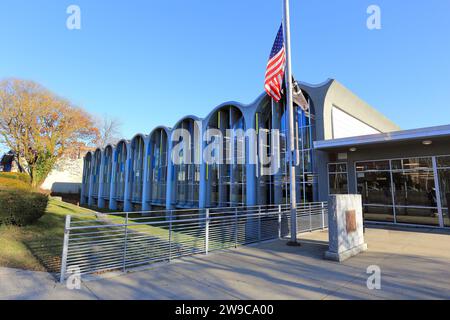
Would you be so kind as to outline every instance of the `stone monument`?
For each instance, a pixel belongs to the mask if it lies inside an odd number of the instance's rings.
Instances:
[[[362,206],[362,200],[361,195],[332,195],[329,197],[328,208],[329,242],[329,249],[325,254],[326,259],[341,262],[359,253],[367,250],[367,245],[364,241]]]

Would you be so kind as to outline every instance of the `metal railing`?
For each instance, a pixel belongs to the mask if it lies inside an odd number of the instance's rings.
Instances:
[[[145,212],[108,213],[81,219],[66,215],[64,239],[62,254],[60,281],[64,281],[72,272],[82,275],[117,270],[126,271],[127,269],[157,262],[167,262],[182,257],[197,254],[207,254],[212,251],[225,249],[289,236],[290,224],[290,212],[288,204],[244,207],[200,209],[168,210]],[[297,231],[304,232],[327,228],[327,202],[298,204],[297,215]]]

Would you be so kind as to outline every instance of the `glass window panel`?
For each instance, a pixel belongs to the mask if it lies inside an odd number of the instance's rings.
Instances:
[[[104,185],[103,186],[103,197],[105,198],[109,198],[110,193],[110,189],[111,167],[111,149],[107,148],[105,152],[106,153],[105,158],[105,165],[103,173],[104,173],[103,180]]]
[[[340,172],[347,172],[347,164],[345,163],[341,163],[337,165],[337,171]]]
[[[116,199],[120,201],[123,200],[124,195],[125,183],[125,168],[127,161],[127,151],[126,146],[123,142],[119,144],[117,151],[117,162],[116,166],[117,178],[115,184],[116,190],[115,195]]]
[[[328,169],[330,173],[346,173],[347,171],[347,164],[345,163],[331,163],[333,164],[329,164],[329,169]]]
[[[363,212],[364,220],[370,221],[387,222],[394,222],[393,206],[385,206],[367,205],[363,205]]]
[[[424,225],[439,226],[439,220],[437,208],[433,209],[426,208],[410,207],[400,207],[396,206],[396,217],[397,223],[413,224],[418,225]]]
[[[393,178],[395,189],[395,204],[399,206],[414,206],[433,207],[437,207],[436,196],[433,173],[425,171],[415,171],[411,172],[393,172]]]
[[[436,192],[434,180],[434,176],[432,171],[416,170],[409,172],[393,172],[393,178],[395,195],[396,215],[398,223],[406,223],[428,225],[439,225],[439,220],[437,206]]]
[[[331,173],[329,176],[329,194],[347,194],[348,192],[348,183],[347,174],[345,173],[339,173],[335,174]]]
[[[423,169],[432,169],[432,159],[430,158],[406,158],[408,159],[404,159],[392,160],[392,169],[395,170],[402,170]]]
[[[315,190],[317,190],[317,185],[312,183],[307,183],[305,184],[304,185],[304,201],[307,202],[312,202],[316,201],[315,194]]]
[[[450,227],[450,210],[447,208],[443,210],[444,226],[446,227]]]
[[[356,165],[356,170],[359,171],[365,171],[384,170],[390,170],[389,161],[388,161],[382,160],[384,161],[375,161],[361,162],[357,162]]]
[[[328,166],[328,170],[330,173],[335,172],[337,172],[337,164],[329,164]]]
[[[391,161],[392,169],[395,170],[402,170],[403,168],[402,160],[393,160]]]
[[[440,189],[442,205],[444,207],[443,210],[444,225],[448,227],[450,226],[450,216],[449,212],[450,196],[450,169],[439,169],[438,172]]]
[[[443,156],[441,157],[437,157],[437,161],[438,167],[443,168],[450,168],[450,156]]]
[[[272,114],[273,106],[269,104],[258,113],[258,131],[260,135],[265,130],[276,128],[280,130],[280,143],[279,147],[280,159],[280,169],[277,174],[269,176],[261,175],[258,179],[258,187],[257,198],[258,204],[272,204],[289,203],[289,169],[287,161],[287,141],[286,137],[287,129],[287,115],[285,108],[277,110],[276,114]],[[296,112],[295,115],[296,128],[295,133],[295,143],[299,150],[299,164],[296,168],[297,201],[302,202],[311,199],[317,199],[317,179],[315,179],[313,151],[311,148],[311,142],[314,136],[314,124],[308,115],[304,115],[300,112]],[[259,144],[262,143],[258,141],[258,152],[269,155],[271,151],[271,141],[269,138],[264,146]],[[245,184],[242,192],[245,202]],[[245,183],[245,170],[243,180]],[[262,170],[260,166],[257,170]]]
[[[307,152],[301,152],[300,155],[303,161],[303,168],[300,166],[300,170],[304,169],[304,172],[313,172],[313,166],[312,157],[312,153],[309,151],[305,151]],[[301,164],[302,161],[300,161],[300,164]]]
[[[152,155],[149,156],[147,162],[151,169],[149,174],[152,182],[151,193],[151,203],[156,204],[162,205],[165,203],[166,195],[167,163],[167,141],[165,133],[163,130],[159,130],[154,136],[152,140],[152,146],[151,150],[153,150]]]
[[[368,161],[356,163],[356,172],[358,184],[358,192],[362,194],[365,220],[394,221],[393,214],[395,209],[397,223],[439,226],[438,204],[433,170],[432,157],[426,157],[391,160],[394,200],[394,204],[390,184],[391,174],[389,170],[389,161]],[[441,156],[437,158],[439,184],[444,222],[445,227],[450,227],[450,216],[448,207],[450,200],[450,156]],[[338,177],[331,175],[339,173],[338,164],[333,164],[330,168],[330,191],[337,182]]]
[[[362,195],[364,218],[371,221],[375,221],[394,222],[393,208],[392,207],[393,203],[391,189],[390,173],[381,171],[381,172],[357,172],[358,193]]]
[[[369,172],[367,173],[359,173],[357,178],[358,182],[358,192],[362,195],[364,205],[365,204],[392,205],[391,189],[391,185],[390,176],[389,172]]]

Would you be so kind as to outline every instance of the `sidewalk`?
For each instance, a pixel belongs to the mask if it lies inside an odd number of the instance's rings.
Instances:
[[[284,241],[278,241],[199,256],[190,257],[168,264],[155,266],[149,269],[118,276],[107,275],[103,278],[92,281],[84,281],[81,290],[69,290],[59,284],[48,274],[0,268],[0,299],[217,299],[450,299],[450,232],[427,230],[388,230],[369,228],[365,234],[370,250],[341,264],[323,260],[323,255],[327,247],[327,232],[317,232],[301,235],[302,247],[287,247]],[[366,284],[367,277],[366,270],[369,265],[378,265],[382,271],[381,290],[368,290]]]

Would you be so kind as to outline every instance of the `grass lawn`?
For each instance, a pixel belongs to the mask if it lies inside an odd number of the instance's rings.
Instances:
[[[59,263],[64,232],[65,215],[70,214],[83,216],[83,219],[96,219],[90,210],[56,200],[52,198],[49,202],[45,215],[32,225],[20,228],[15,226],[0,226],[0,266],[38,271],[52,271]]]

